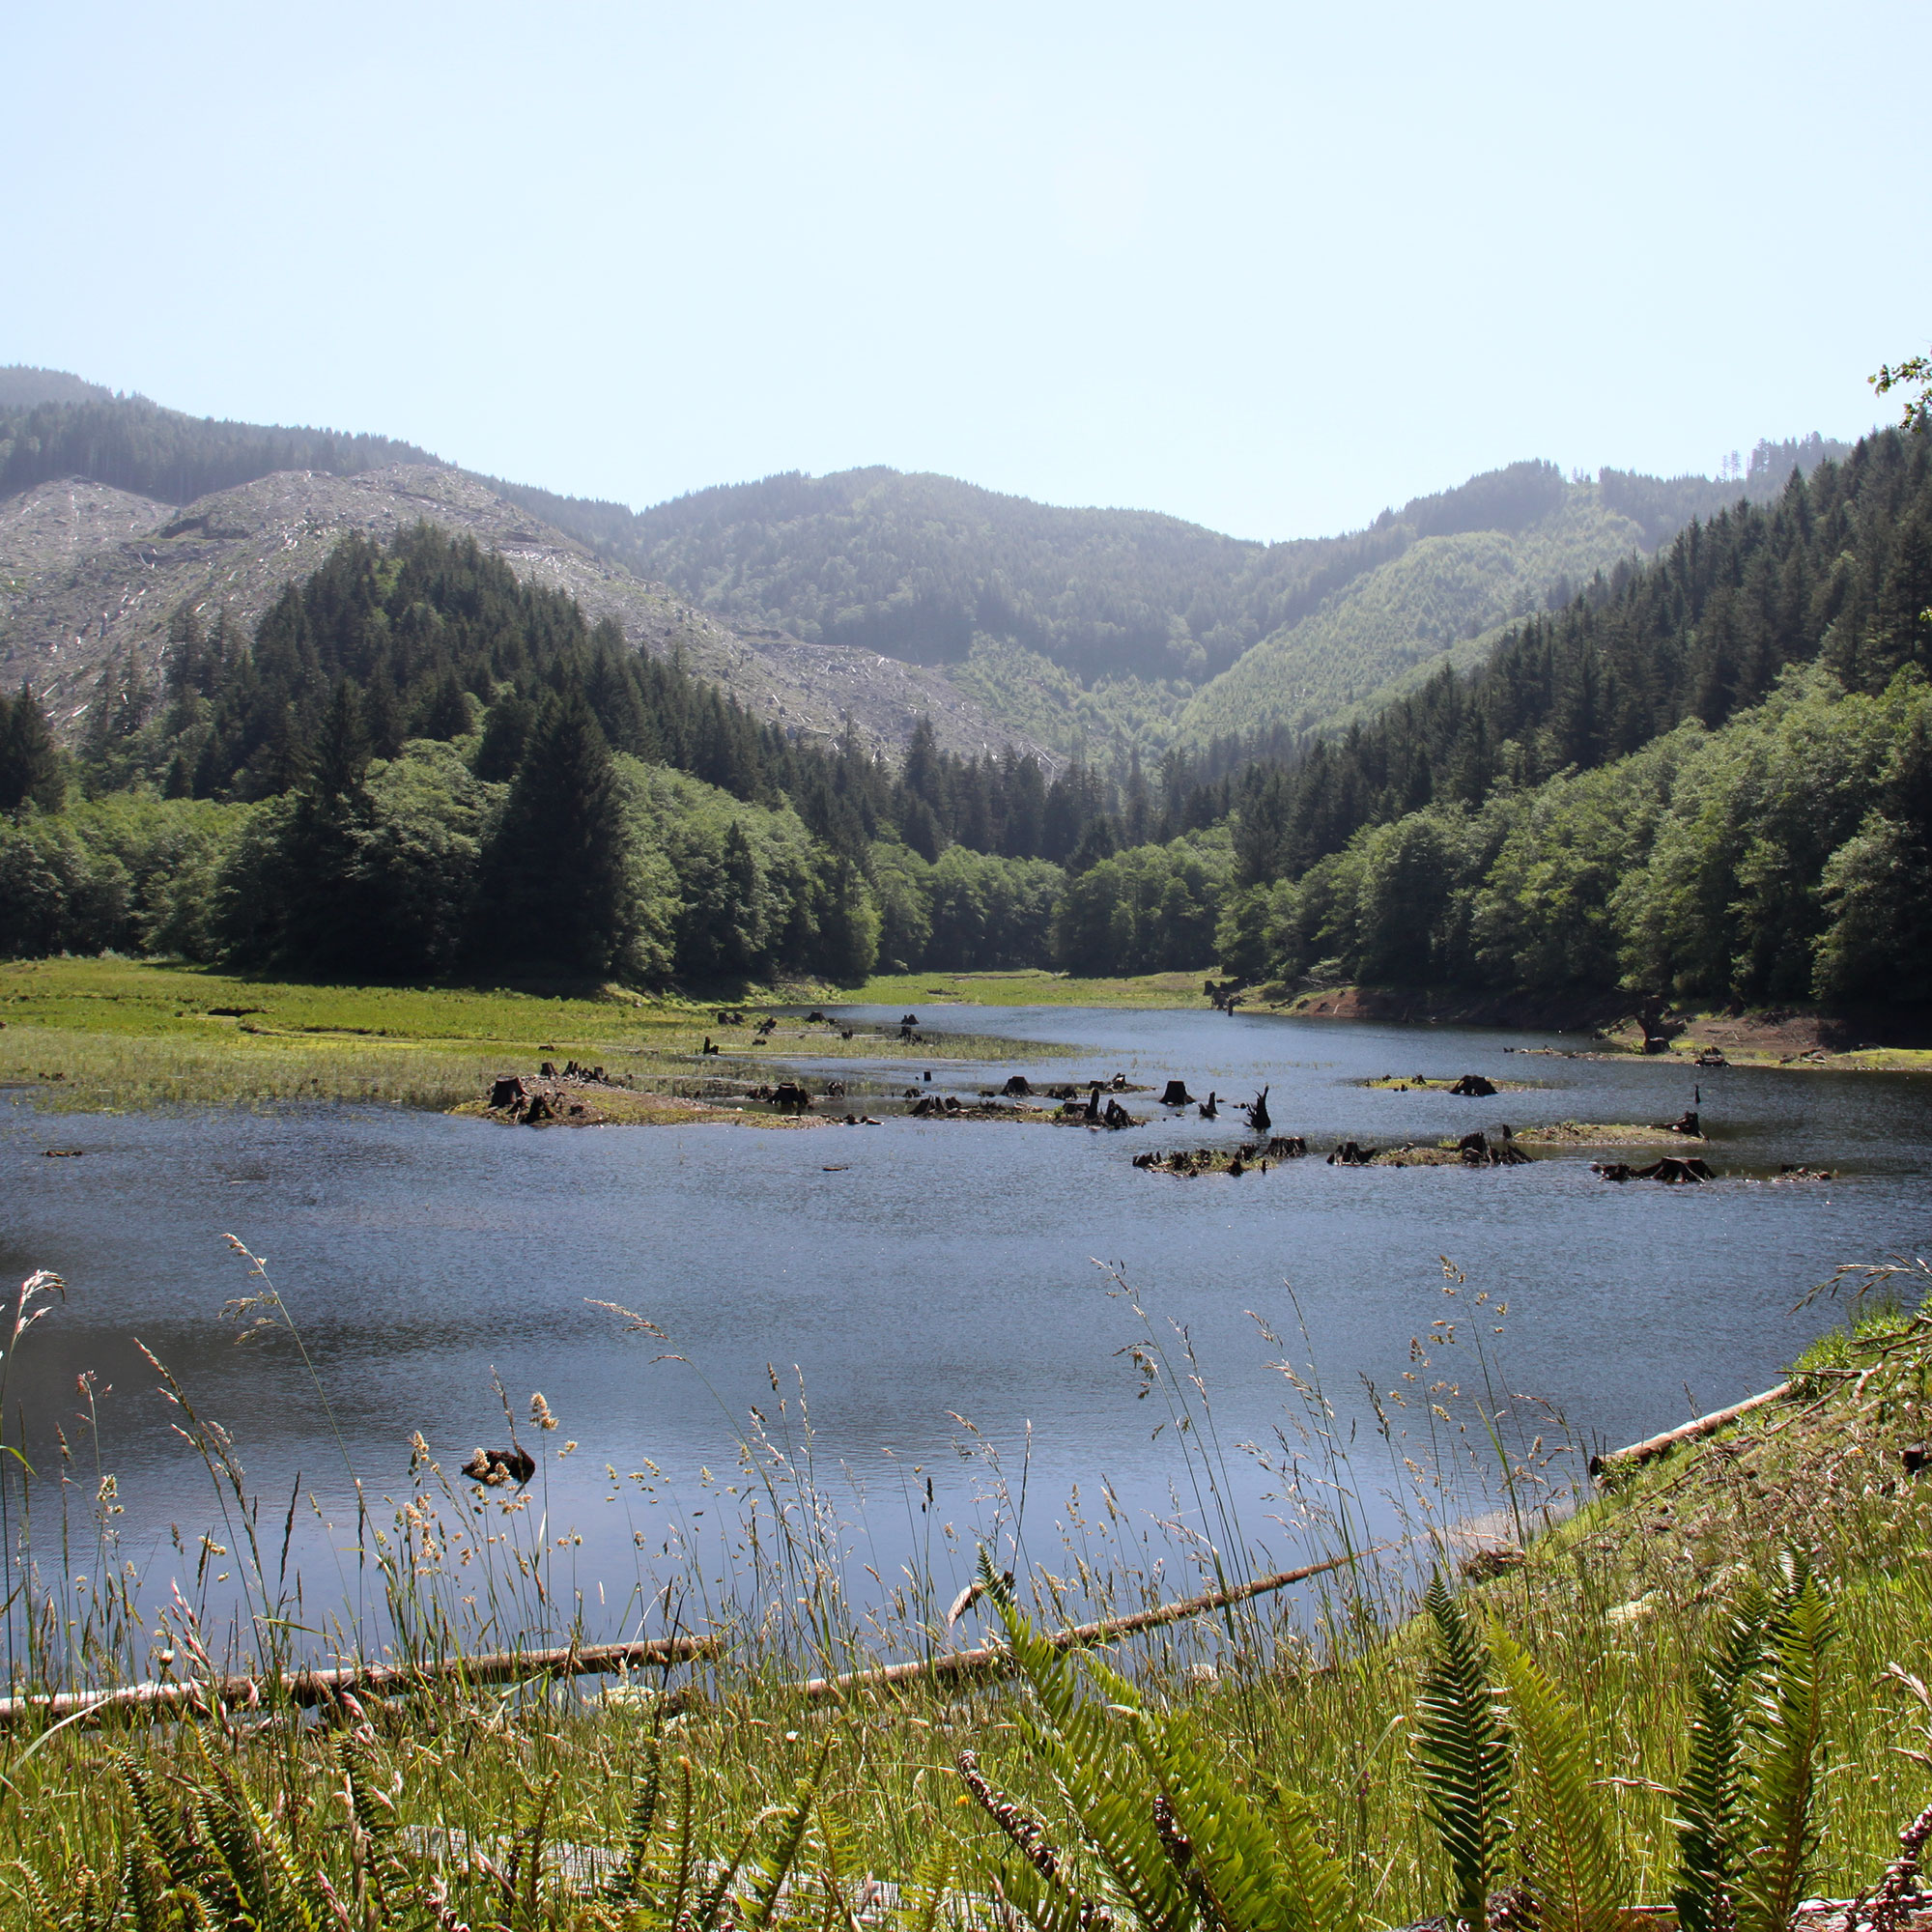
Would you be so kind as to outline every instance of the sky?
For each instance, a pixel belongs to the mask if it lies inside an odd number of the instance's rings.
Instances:
[[[7,5],[8,112],[0,120],[0,360],[58,367],[198,413],[389,433],[479,471],[640,506],[715,483],[870,464],[939,471],[1040,500],[1159,509],[1252,539],[1323,534],[1514,459],[1702,473],[1764,437],[1852,434],[1897,413],[1864,380],[1932,339],[1932,267],[1919,215],[1927,150],[1918,9],[1879,0],[1493,5],[894,6],[360,4],[43,6]]]

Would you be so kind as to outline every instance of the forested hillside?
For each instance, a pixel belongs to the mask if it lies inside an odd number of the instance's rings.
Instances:
[[[629,649],[614,622],[590,623],[572,597],[521,581],[504,560],[425,523],[384,545],[348,537],[305,582],[288,586],[252,632],[177,609],[157,682],[119,660],[100,673],[75,753],[63,751],[27,686],[0,710],[0,931],[13,952],[127,950],[374,980],[517,971],[655,982],[807,975],[862,980],[879,956],[911,967],[931,957],[1025,966],[1052,957],[1065,862],[1089,867],[1114,851],[1113,795],[1079,766],[1048,779],[1032,756],[957,757],[920,727],[902,761],[888,763],[853,732],[830,746],[798,739],[671,663]],[[1208,951],[1218,899],[1194,908],[1187,945]]]
[[[1887,432],[1789,484],[1773,507],[1741,504],[1685,531],[1652,566],[1625,566],[1564,609],[1521,624],[1473,673],[1445,673],[1377,719],[1288,764],[1249,767],[1233,792],[1237,890],[1221,926],[1223,958],[1253,976],[1506,988],[1637,987],[1711,999],[1920,1001],[1932,994],[1932,766],[1925,742],[1932,705],[1932,438]]]
[[[0,390],[0,497],[47,481],[75,475],[176,505],[278,471],[314,469],[344,476],[394,464],[435,464],[437,459],[412,445],[383,437],[194,418],[136,397],[11,404]],[[44,393],[46,372],[16,372],[18,388]]]
[[[1059,511],[888,470],[713,491],[643,516],[518,493],[740,619],[819,632],[770,645],[870,667],[905,637],[1047,739],[1071,718],[1100,754],[1049,764],[1016,747],[960,752],[921,719],[892,755],[859,730],[800,730],[749,640],[727,639],[722,677],[694,674],[682,640],[641,651],[611,586],[663,597],[580,549],[567,581],[541,561],[569,542],[447,467],[360,472],[328,488],[388,491],[388,534],[339,537],[306,512],[283,533],[284,573],[252,618],[199,591],[169,606],[154,649],[104,648],[63,733],[28,683],[0,703],[0,932],[14,951],[119,949],[362,979],[512,973],[697,983],[1052,963],[1094,973],[1226,966],[1251,979],[1647,992],[1851,1003],[1928,997],[1932,438],[1888,431],[1842,455],[1823,443],[1761,445],[1747,479],[1567,478],[1523,463],[1391,512],[1352,537],[1265,548],[1140,514]],[[4,444],[7,464],[82,448],[90,421],[120,425],[89,460],[161,490],[168,471],[277,457],[267,438],[119,402],[38,403],[4,419],[59,433]],[[1311,704],[1458,635],[1465,656],[1331,734],[1310,733]],[[126,551],[153,590],[175,546],[245,537],[213,526],[278,472]],[[455,492],[487,542],[394,515],[403,478],[427,506]],[[101,486],[96,555],[141,497]],[[1696,510],[1652,560],[1642,547]],[[76,518],[81,485],[47,512]],[[1230,668],[1197,692],[1213,650]]]
[[[871,469],[816,478],[794,474],[699,492],[640,513],[449,470],[423,494],[439,501],[480,491],[514,517],[513,504],[599,554],[653,595],[661,582],[744,641],[704,656],[707,676],[744,682],[751,702],[813,730],[850,711],[876,736],[902,744],[920,708],[962,750],[1015,739],[1124,775],[1128,754],[1264,745],[1280,752],[1373,708],[1448,652],[1464,665],[1483,657],[1501,625],[1567,600],[1577,586],[1738,500],[1772,497],[1793,470],[1845,451],[1817,440],[1758,446],[1743,475],[1664,479],[1605,469],[1594,483],[1566,479],[1548,463],[1519,463],[1389,511],[1354,534],[1268,545],[1243,541],[1151,512],[1050,507],[940,477]],[[384,438],[202,420],[53,372],[16,369],[0,387],[0,500],[72,479],[180,506],[292,475],[327,495],[326,481],[424,473],[435,460]],[[148,589],[126,559],[93,565],[99,611],[69,611],[67,590],[36,583],[0,612],[3,645],[36,601],[56,628],[36,642],[88,652],[91,626]],[[158,552],[197,534],[191,515],[152,533]],[[338,533],[298,521],[297,543]],[[477,506],[463,505],[468,526],[483,531]]]
[[[112,391],[70,373],[27,365],[0,365],[0,411],[11,412],[31,409],[39,405],[111,401]]]
[[[1262,546],[1139,511],[1054,508],[938,477],[873,469],[815,478],[795,474],[699,492],[641,513],[499,483],[511,498],[732,623],[947,667],[953,680],[1009,726],[1059,750],[1100,759],[1264,731],[1284,739],[1325,727],[1424,660],[1544,605],[1703,516],[1746,497],[1774,496],[1793,469],[1845,450],[1813,438],[1803,443],[1760,444],[1743,477],[1661,479],[1606,470],[1596,484],[1570,483],[1548,463],[1520,463],[1386,512],[1368,529],[1346,536]]]

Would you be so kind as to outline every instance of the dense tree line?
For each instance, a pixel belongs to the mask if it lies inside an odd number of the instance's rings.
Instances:
[[[1932,440],[1887,432],[1788,485],[1772,507],[1735,506],[1686,531],[1656,563],[1594,585],[1565,611],[1523,626],[1472,676],[1445,676],[1364,728],[1284,764],[1252,767],[1236,785],[1236,880],[1220,932],[1223,959],[1257,976],[1514,987],[1638,987],[1712,999],[1922,1000],[1932,996],[1932,764],[1926,749],[1932,689]]]
[[[1845,461],[1794,476],[1774,505],[1737,504],[1685,530],[1652,565],[1631,564],[1586,587],[1565,611],[1533,618],[1504,639],[1487,664],[1466,674],[1445,669],[1423,690],[1337,739],[1319,742],[1287,762],[1254,762],[1238,788],[1237,873],[1243,887],[1299,875],[1368,827],[1439,802],[1478,806],[1500,783],[1521,789],[1568,768],[1591,769],[1630,754],[1690,717],[1713,728],[1768,695],[1786,667],[1818,659],[1851,691],[1880,690],[1903,665],[1925,666],[1932,629],[1932,443],[1890,431],[1861,441]]]
[[[107,402],[113,400],[113,392],[105,386],[89,383],[71,373],[21,364],[0,365],[0,412],[24,411],[47,403]]]
[[[1498,784],[1479,806],[1444,801],[1369,827],[1297,876],[1230,896],[1219,933],[1221,958],[1239,971],[1304,981],[1588,991],[1622,986],[1706,1001],[1820,1001],[1838,1006],[1924,1002],[1932,994],[1932,688],[1916,667],[1901,670],[1883,691],[1848,693],[1829,668],[1816,664],[1788,670],[1769,698],[1713,733],[1692,718],[1634,754],[1525,790]]]
[[[1203,969],[1213,955],[1249,978],[1502,987],[1644,988],[1698,997],[1852,1002],[1932,998],[1932,438],[1886,432],[1789,481],[1772,504],[1722,504],[1648,564],[1634,560],[1515,627],[1479,669],[1447,674],[1336,738],[1047,772],[1030,756],[948,754],[923,724],[896,762],[857,742],[797,739],[671,664],[634,652],[562,594],[522,583],[502,560],[426,526],[381,545],[351,537],[245,635],[222,612],[178,611],[154,687],[128,662],[104,671],[73,753],[61,752],[31,691],[0,700],[0,930],[14,951],[121,949],[372,980],[527,971],[704,984],[805,973],[852,982],[874,968],[973,970],[1054,963],[1084,974]],[[1549,480],[1532,468],[1491,483],[1530,514]]]
[[[0,402],[0,497],[71,476],[78,476],[177,505],[280,471],[313,469],[342,476],[390,465],[437,463],[425,450],[384,437],[195,418],[136,397],[98,400],[43,402],[24,407]]]
[[[1047,965],[1059,955],[1065,871],[1111,861],[1124,830],[1151,838],[1159,828],[1154,792],[1132,769],[1123,798],[1078,765],[1048,779],[1031,755],[952,756],[922,723],[902,763],[889,766],[849,735],[832,746],[798,742],[672,665],[630,651],[613,626],[591,627],[567,596],[521,583],[503,560],[424,525],[384,546],[347,538],[309,579],[288,588],[248,638],[223,613],[176,612],[156,687],[128,660],[102,672],[72,763],[89,799],[62,810],[69,768],[29,691],[0,710],[0,798],[15,819],[0,836],[0,920],[17,950],[163,949],[233,964],[380,980],[539,967],[639,981],[767,980],[786,972],[863,980],[880,953],[901,966]],[[1193,920],[1201,959],[1211,946],[1212,914]]]

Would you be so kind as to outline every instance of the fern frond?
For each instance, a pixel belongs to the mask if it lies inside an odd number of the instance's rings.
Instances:
[[[1319,1842],[1306,1802],[1277,1790],[1271,1816],[1225,1776],[1197,1742],[1184,1719],[1141,1710],[1137,1703],[1130,1707],[1134,1738],[1159,1790],[1151,1817],[1168,1857],[1207,1923],[1220,1932],[1358,1932],[1360,1921],[1345,1871]],[[1096,1677],[1119,1692],[1130,1690],[1119,1677],[1096,1668]]]
[[[828,1932],[835,1923],[847,1932],[861,1932],[851,1896],[861,1882],[861,1859],[857,1839],[850,1826],[820,1803],[815,1812],[817,1835],[821,1850],[819,1879],[825,1893],[824,1923]]]
[[[1816,1843],[1815,1801],[1818,1758],[1823,1745],[1823,1662],[1833,1632],[1830,1601],[1802,1555],[1787,1558],[1785,1582],[1773,1598],[1765,1634],[1773,1671],[1751,1717],[1752,1755],[1743,1807],[1748,1850],[1738,1878],[1738,1932],[1783,1932],[1804,1890],[1807,1868]]]
[[[730,1860],[714,1873],[712,1881],[697,1899],[689,1918],[690,1932],[716,1932],[732,1886],[749,1859],[758,1831],[763,1821],[762,1816],[754,1819],[742,1835]]]
[[[910,1889],[902,1895],[901,1919],[896,1932],[935,1932],[956,1862],[957,1846],[949,1835],[941,1834],[934,1838]]]
[[[1051,1773],[1081,1830],[1146,1932],[1182,1932],[1194,1916],[1194,1901],[1166,1855],[1151,1818],[1151,1788],[1115,1720],[1086,1693],[1071,1660],[1041,1638],[1016,1605],[1010,1586],[994,1572],[982,1549],[980,1581],[1001,1616],[1014,1657],[1039,1706],[1040,1719],[1022,1721],[1022,1736]]]
[[[797,1781],[790,1806],[781,1814],[778,1839],[771,1858],[765,1861],[755,1889],[753,1905],[744,1921],[748,1932],[765,1932],[771,1923],[777,1901],[803,1850],[823,1774],[838,1740],[838,1732],[829,1733],[810,1771]]]
[[[1034,1815],[984,1777],[975,1755],[970,1749],[959,1752],[955,1767],[969,1793],[1024,1859],[1024,1865],[1007,1869],[1004,1887],[1013,1905],[1041,1932],[1080,1932],[1108,1918],[1108,1915],[1075,1890],[1065,1876],[1065,1860],[1050,1841],[1042,1825]]]
[[[204,1862],[185,1820],[180,1819],[157,1798],[148,1770],[129,1754],[116,1749],[109,1757],[130,1797],[145,1846],[162,1874],[160,1889],[193,1888],[201,1876]]]
[[[1466,1614],[1437,1575],[1425,1598],[1434,1644],[1418,1695],[1416,1727],[1412,1737],[1417,1783],[1450,1866],[1454,1890],[1452,1913],[1467,1927],[1484,1925],[1489,1894],[1496,1887],[1506,1845],[1511,1776],[1511,1744],[1489,1682],[1490,1661]]]
[[[497,1880],[504,1910],[504,1922],[510,1932],[538,1932],[541,1924],[540,1892],[543,1853],[550,1812],[561,1774],[553,1772],[536,1793],[526,1798],[513,1830],[506,1868]]]
[[[239,1924],[295,1932],[315,1932],[298,1907],[290,1907],[292,1917],[285,1918],[263,1856],[263,1848],[250,1803],[226,1767],[214,1767],[214,1789],[202,1795],[197,1803],[201,1829],[220,1877],[214,1886],[203,1880],[202,1893],[217,1892],[221,1914]]]
[[[65,1916],[57,1913],[51,1898],[35,1871],[21,1861],[10,1861],[6,1869],[18,1874],[18,1889],[23,1895],[36,1932],[69,1932],[69,1927],[89,1924],[89,1920],[71,1914]]]
[[[625,1858],[620,1868],[604,1889],[606,1904],[622,1909],[639,1902],[643,1876],[648,1864],[650,1841],[662,1790],[662,1769],[660,1748],[656,1739],[645,1739],[640,1749],[641,1764],[627,1828]]]
[[[1600,1794],[1591,1788],[1588,1747],[1582,1719],[1498,1623],[1491,1629],[1490,1646],[1508,1698],[1517,1742],[1521,1796],[1528,1814],[1519,1836],[1542,1932],[1615,1932],[1621,1901],[1620,1870],[1611,1823]]]
[[[694,1772],[690,1758],[681,1754],[678,1760],[680,1795],[675,1864],[664,1912],[667,1921],[675,1925],[686,1911],[686,1900],[695,1889],[696,1871]]]
[[[1704,1662],[1695,1686],[1686,1768],[1677,1796],[1678,1879],[1672,1895],[1683,1932],[1727,1932],[1735,1892],[1741,1825],[1741,1760],[1748,1690],[1763,1658],[1768,1602],[1754,1586],[1737,1601],[1727,1619],[1716,1657]]]
[[[124,1861],[122,1889],[135,1932],[173,1932],[167,1923],[166,1899],[170,1889],[166,1875],[146,1844],[142,1843],[129,1849]]]

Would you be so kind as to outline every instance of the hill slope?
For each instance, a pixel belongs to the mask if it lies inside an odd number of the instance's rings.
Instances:
[[[1845,450],[1814,437],[1804,443],[1760,444],[1747,477],[1664,479],[1605,470],[1596,483],[1570,483],[1548,463],[1520,463],[1390,511],[1362,532],[1271,545],[1242,541],[1150,512],[1050,507],[939,477],[876,468],[819,477],[790,474],[696,493],[640,513],[504,484],[503,494],[726,620],[947,668],[952,680],[1010,727],[1063,751],[1135,746],[1147,753],[1233,732],[1323,729],[1439,654],[1541,607],[1742,497],[1774,496],[1793,470]]]
[[[765,715],[810,733],[833,730],[847,711],[877,744],[904,746],[918,714],[931,714],[942,746],[966,753],[1011,743],[1088,756],[1296,738],[1372,710],[1444,661],[1479,662],[1499,630],[1742,498],[1774,497],[1791,471],[1844,450],[1822,441],[1759,445],[1746,477],[1663,479],[1605,469],[1595,483],[1569,481],[1549,463],[1518,463],[1386,512],[1366,530],[1264,546],[1147,511],[1048,506],[938,476],[869,468],[822,477],[789,474],[698,492],[642,512],[470,475],[384,438],[198,419],[48,370],[13,369],[0,372],[0,554],[20,576],[0,612],[0,672],[38,667],[71,710],[80,681],[114,648],[158,636],[166,584],[193,582],[245,617],[349,526],[384,533],[417,513],[465,530],[619,623],[640,648],[671,648]],[[187,506],[194,515],[143,524],[138,498]]]
[[[1526,615],[1645,549],[1643,527],[1605,505],[1596,485],[1569,486],[1550,513],[1523,530],[1489,529],[1418,537],[1392,559],[1362,575],[1306,618],[1266,638],[1190,699],[1179,719],[1179,736],[1190,743],[1284,726],[1298,733],[1331,726],[1351,707],[1369,707],[1406,674],[1511,619]]]
[[[139,495],[83,479],[43,483],[0,501],[0,686],[31,679],[68,733],[74,729],[103,668],[128,656],[152,679],[172,613],[185,603],[200,606],[209,621],[221,607],[250,627],[287,584],[308,576],[352,528],[384,540],[418,520],[434,523],[501,554],[525,579],[570,592],[594,622],[611,616],[635,647],[679,660],[757,712],[809,735],[832,737],[848,713],[862,733],[883,747],[902,746],[920,715],[931,716],[941,746],[963,753],[1016,741],[936,673],[872,656],[806,644],[788,637],[746,638],[553,529],[460,470],[415,464],[345,475],[277,472],[171,509]]]

